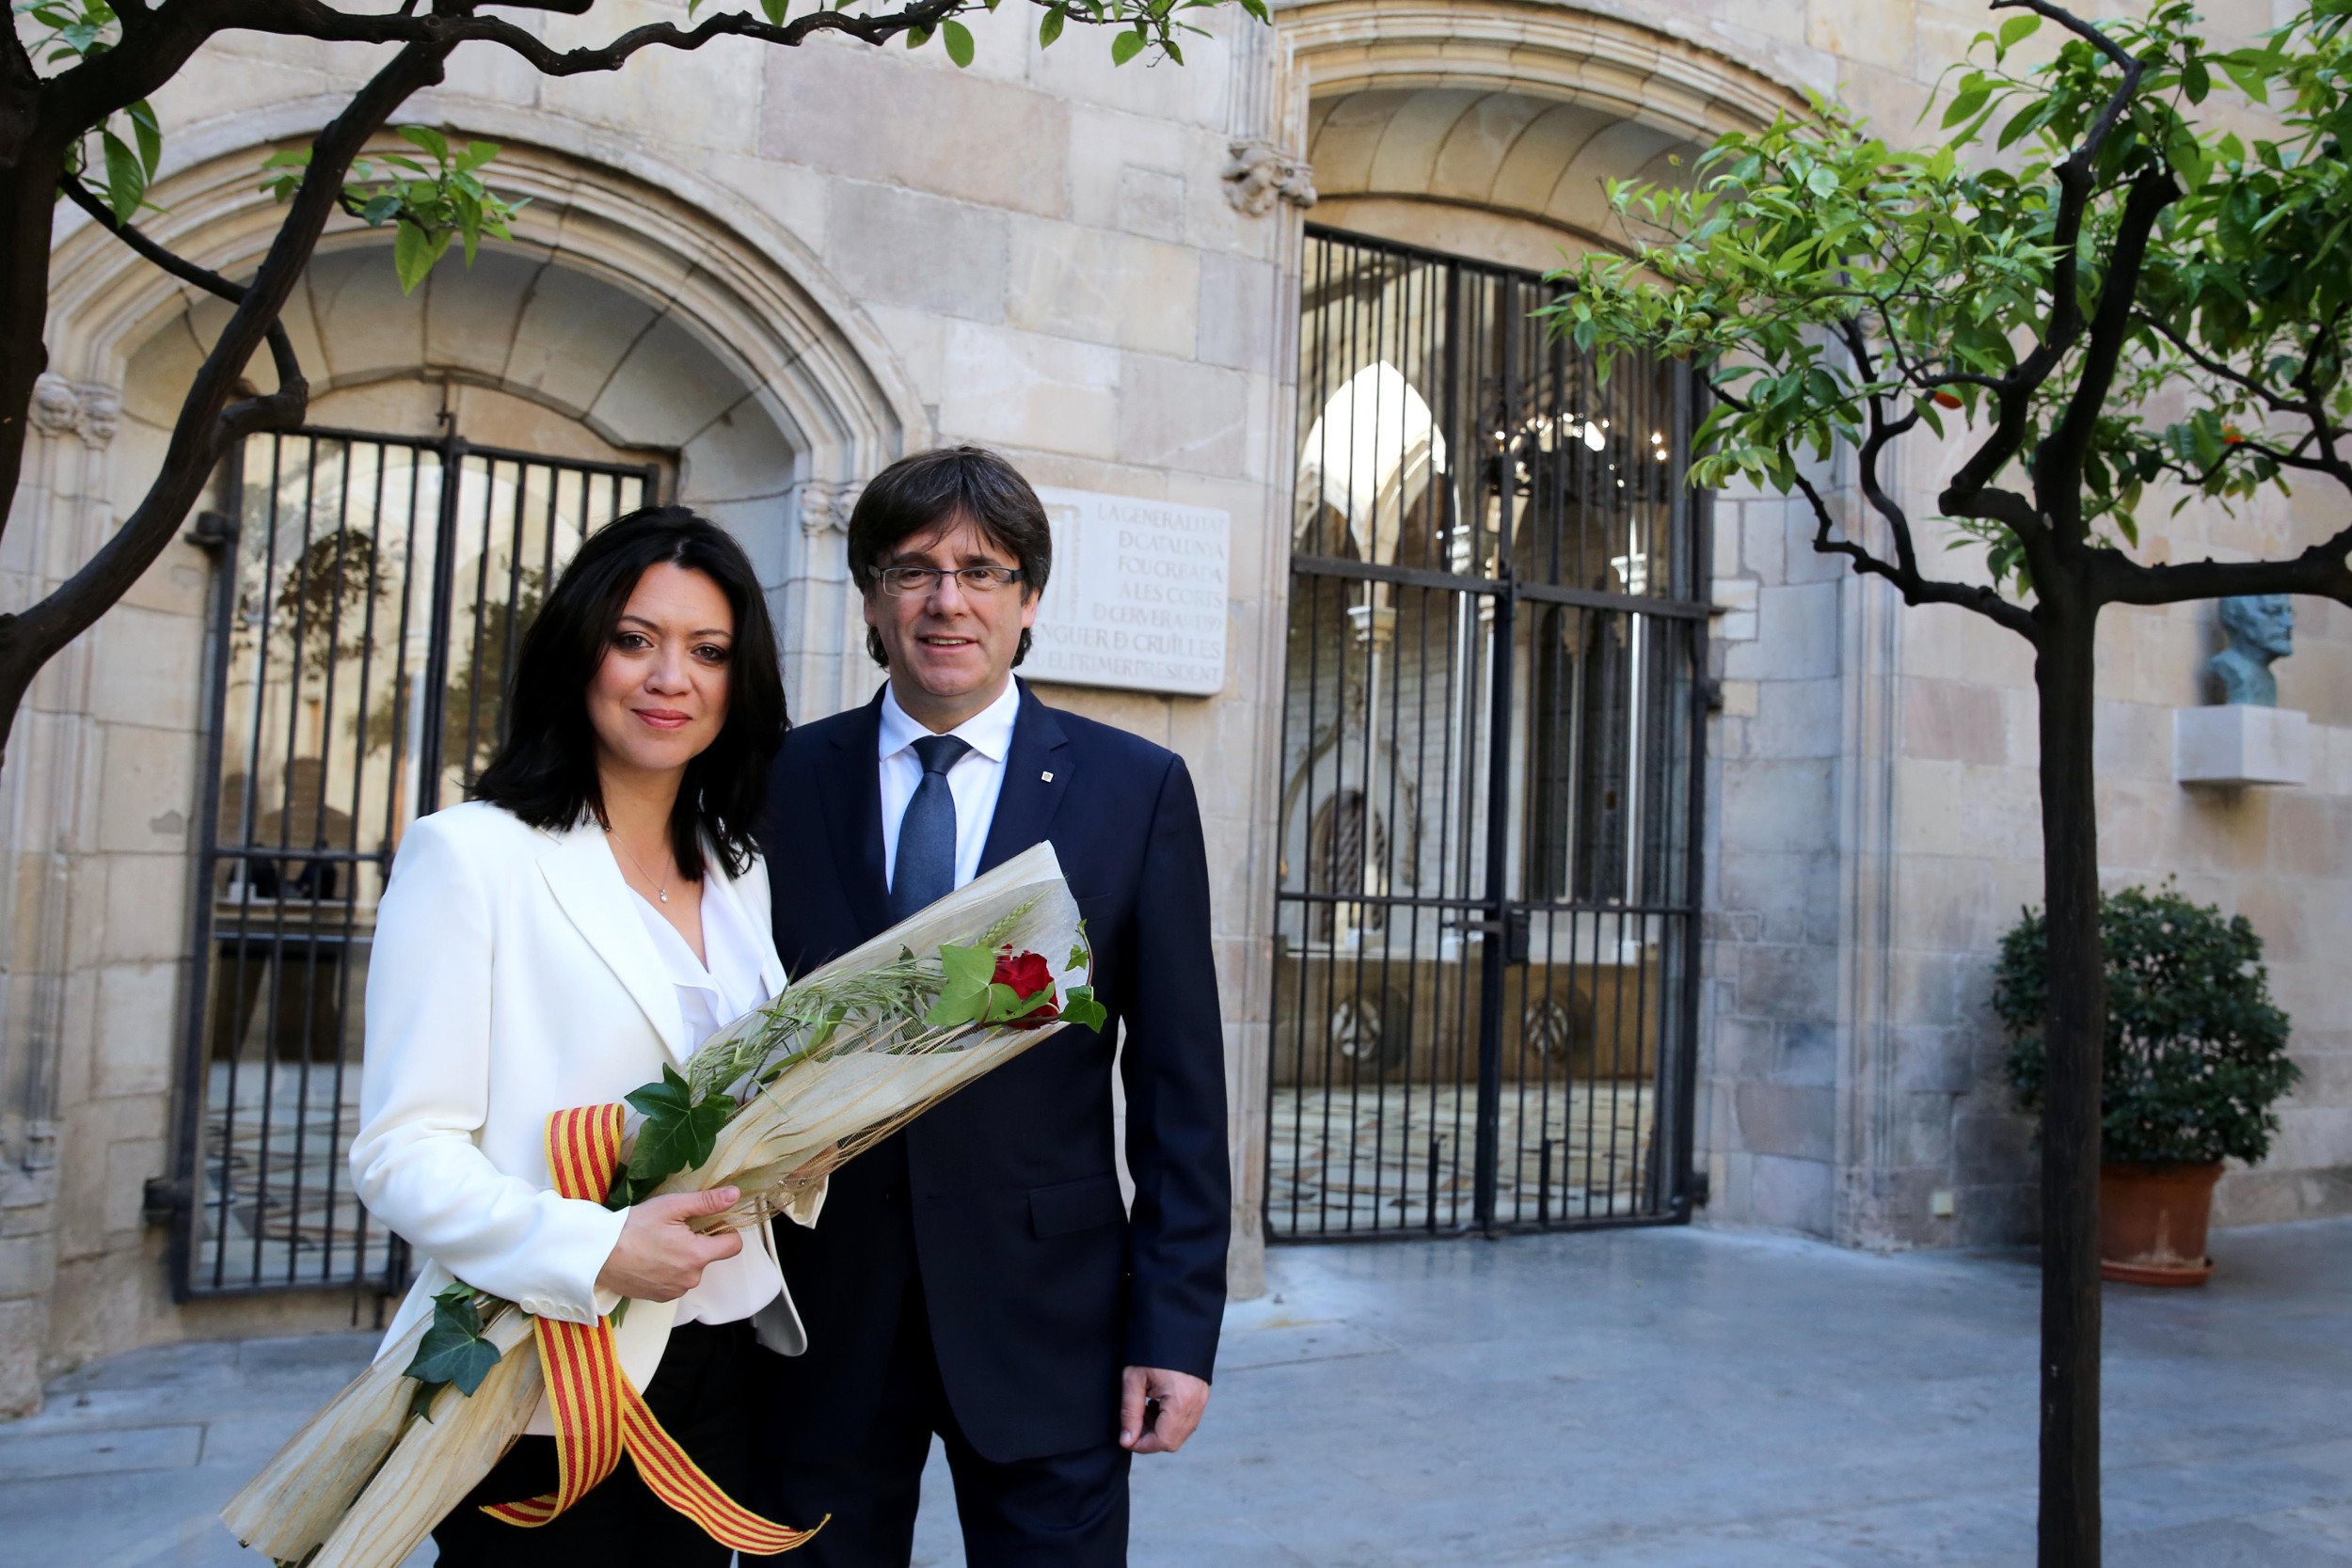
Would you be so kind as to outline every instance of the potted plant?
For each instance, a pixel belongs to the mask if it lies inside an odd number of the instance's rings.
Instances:
[[[2212,1273],[2205,1247],[2213,1190],[2226,1158],[2256,1163],[2266,1155],[2279,1126],[2274,1104],[2300,1077],[2286,1054],[2289,1020],[2271,1001],[2259,937],[2245,917],[2192,903],[2169,883],[2156,892],[2136,887],[2103,895],[2100,920],[2108,990],[2102,1090],[2101,1230],[2103,1271],[2107,1278],[2145,1284],[2199,1285]],[[2043,915],[2029,910],[2002,941],[1993,1005],[2012,1037],[2007,1071],[2026,1108],[2038,1111],[2047,1066],[2041,1032],[2048,997]]]

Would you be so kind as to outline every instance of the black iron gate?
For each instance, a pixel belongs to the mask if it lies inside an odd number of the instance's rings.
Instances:
[[[357,1111],[361,1009],[375,904],[400,836],[413,818],[459,799],[501,735],[501,700],[518,638],[584,531],[658,493],[656,469],[564,461],[473,446],[454,436],[427,441],[322,430],[251,437],[231,465],[229,512],[204,515],[198,534],[218,556],[194,947],[175,1143],[175,1288],[185,1295],[320,1287],[397,1289],[407,1270],[405,1247],[371,1222],[349,1190],[344,1167]]]
[[[1537,276],[1311,228],[1306,248],[1299,366],[1300,436],[1287,657],[1268,1148],[1267,1232],[1287,1239],[1656,1222],[1687,1215],[1696,990],[1696,838],[1707,594],[1700,515],[1682,476],[1692,418],[1690,379],[1674,368],[1621,361],[1609,383],[1529,315],[1554,293]]]

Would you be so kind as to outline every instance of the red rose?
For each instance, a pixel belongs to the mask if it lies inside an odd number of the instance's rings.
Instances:
[[[1015,954],[1009,945],[999,951],[992,979],[994,984],[1006,986],[1019,998],[1024,999],[1043,993],[1047,999],[1029,1012],[1009,1022],[1015,1025],[1036,1026],[1054,1022],[1057,1016],[1057,1009],[1052,995],[1053,978],[1049,964],[1042,955],[1030,951]]]

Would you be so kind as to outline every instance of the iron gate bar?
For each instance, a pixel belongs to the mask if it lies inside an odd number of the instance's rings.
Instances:
[[[221,485],[231,511],[202,515],[192,537],[216,555],[210,663],[202,672],[208,729],[191,926],[199,963],[187,989],[173,1131],[171,1279],[176,1299],[312,1288],[396,1290],[405,1281],[406,1247],[394,1237],[372,1238],[368,1218],[342,1185],[356,971],[373,943],[360,920],[361,873],[387,869],[405,808],[421,815],[439,804],[458,546],[471,537],[464,506],[470,460],[481,482],[474,641],[486,610],[502,610],[497,692],[511,671],[528,522],[541,521],[540,592],[554,570],[558,531],[594,529],[633,497],[646,502],[659,497],[659,467],[568,461],[470,445],[452,432],[430,439],[317,428],[250,437],[224,461]],[[389,546],[401,551],[389,689],[373,713]],[[264,739],[278,766],[273,833],[262,807]],[[373,785],[383,795],[379,847],[358,847]],[[505,541],[506,602],[493,606],[487,558]],[[232,824],[222,823],[233,743],[243,780]],[[349,779],[337,778],[336,724],[350,726]],[[467,676],[475,708],[492,673],[478,655]],[[255,456],[266,442],[267,496],[251,496]],[[417,613],[424,614],[422,672],[408,665]],[[430,527],[431,576],[417,573],[421,525]],[[514,482],[513,506],[500,516],[501,464]],[[239,1206],[250,1207],[251,1237],[235,1235]],[[244,520],[249,505],[268,537],[253,541]],[[247,1063],[257,1008],[262,1033],[257,1063]],[[258,1104],[246,1103],[248,1071],[262,1074]],[[389,713],[384,739],[371,748],[371,724]],[[545,481],[545,507],[530,506],[533,481]],[[241,618],[239,589],[249,580],[255,596]],[[564,519],[565,495],[577,496],[578,517]],[[438,484],[427,523],[425,485]],[[284,702],[282,746],[273,705]]]
[[[1689,493],[1663,463],[1688,448],[1687,378],[1639,372],[1592,404],[1589,367],[1526,316],[1539,282],[1533,276],[1311,227],[1299,384],[1311,486],[1302,477],[1290,655],[1285,745],[1283,914],[1275,981],[1276,1070],[1296,1087],[1268,1096],[1268,1231],[1278,1239],[1573,1225],[1653,1223],[1687,1216],[1696,955],[1706,559]],[[1508,1151],[1516,1172],[1507,1211],[1500,1196],[1505,997],[1523,972]],[[1481,932],[1476,997],[1446,944]],[[1538,832],[1538,781],[1580,803]],[[1577,674],[1522,689],[1520,663]],[[1568,1032],[1538,1051],[1526,1031],[1556,1018]],[[1417,1217],[1405,1200],[1418,1160],[1427,1191]],[[1316,1053],[1308,1016],[1319,1002],[1327,1028],[1333,1032]],[[1464,1153],[1472,1156],[1470,1214],[1462,1213]],[[1549,737],[1520,757],[1521,724]],[[1574,883],[1549,884],[1556,854]],[[1287,1162],[1288,1189],[1278,1206],[1273,1183]],[[1531,809],[1514,818],[1523,773]]]

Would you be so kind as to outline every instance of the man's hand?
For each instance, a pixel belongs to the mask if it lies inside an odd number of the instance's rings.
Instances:
[[[1120,1417],[1120,1446],[1136,1453],[1173,1452],[1181,1449],[1199,1425],[1209,1399],[1210,1385],[1204,1380],[1183,1372],[1152,1368],[1128,1367],[1123,1371]],[[1147,1401],[1157,1406],[1147,1421]]]

